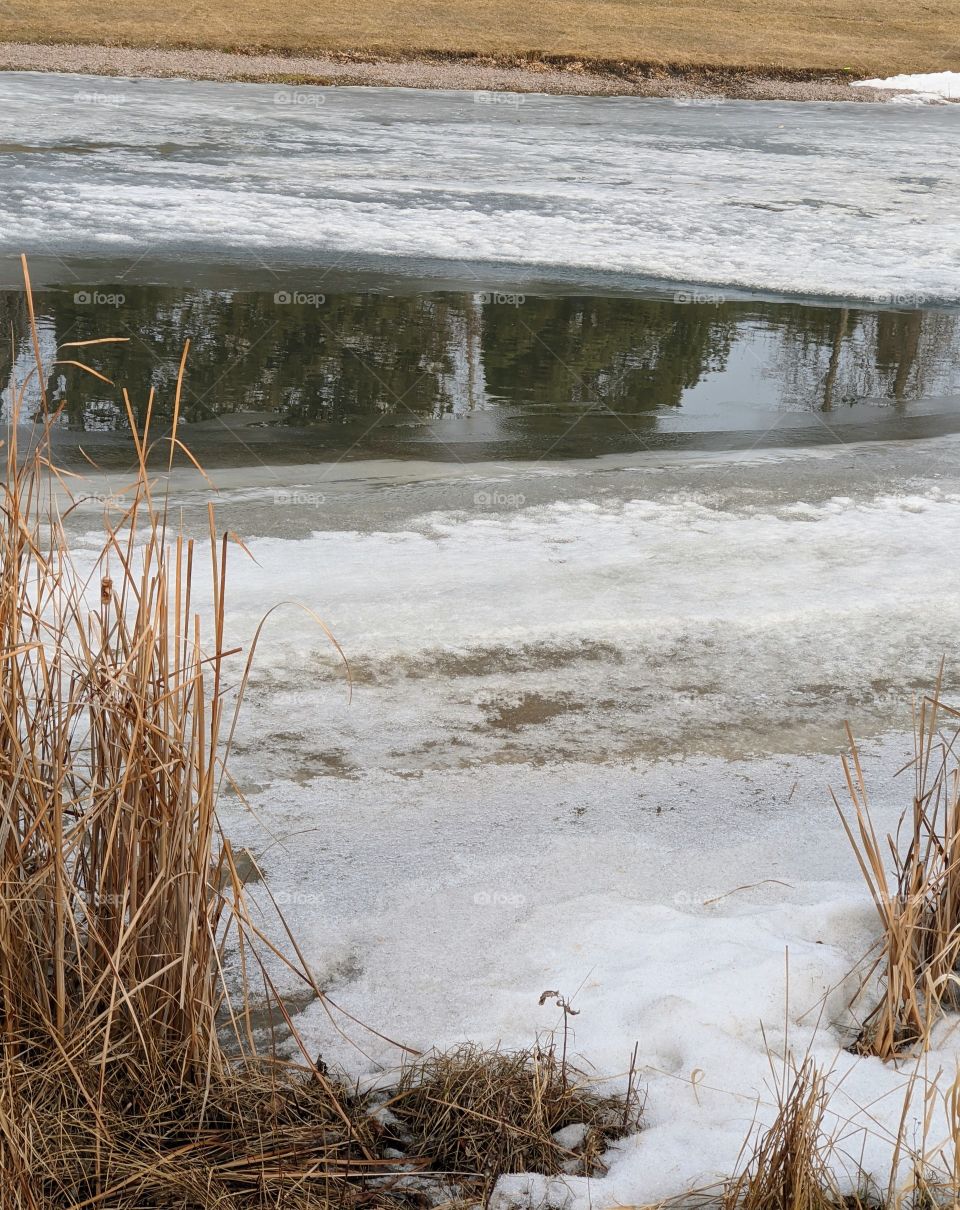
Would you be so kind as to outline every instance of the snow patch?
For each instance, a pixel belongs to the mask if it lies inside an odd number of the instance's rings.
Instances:
[[[846,1007],[864,974],[853,970],[875,942],[879,924],[825,787],[841,778],[836,757],[789,760],[657,762],[599,769],[570,764],[519,777],[509,766],[413,780],[372,778],[325,789],[274,783],[255,802],[261,824],[237,818],[236,837],[273,844],[265,860],[271,889],[297,888],[284,907],[311,965],[334,999],[369,1024],[418,1049],[445,1048],[468,1038],[486,1045],[527,1046],[537,1033],[562,1027],[562,1013],[538,1000],[544,988],[559,988],[576,1002],[570,1044],[575,1061],[622,1090],[633,1042],[640,1041],[640,1082],[646,1093],[645,1129],[610,1148],[604,1179],[512,1177],[502,1179],[494,1204],[503,1208],[561,1206],[568,1210],[645,1205],[730,1176],[752,1123],[767,1126],[775,1115],[777,1064],[767,1053],[812,1054],[833,1090],[827,1131],[842,1136],[838,1178],[853,1187],[858,1162],[881,1183],[886,1179],[912,1064],[886,1064],[847,1053],[857,1027]],[[395,1049],[350,1027],[365,1056],[338,1037],[316,1002],[298,1020],[307,1044],[360,1079],[381,1082],[400,1059]],[[892,777],[911,747],[902,734],[863,752],[878,829],[891,829],[911,789]],[[955,1021],[946,1023],[928,1065],[952,1076],[957,1048]],[[907,1138],[916,1138],[923,1112],[921,1080],[908,1116]],[[307,890],[336,886],[323,907],[305,901]],[[587,808],[577,819],[563,809],[573,801]],[[304,842],[309,831],[322,837],[322,846]],[[932,1138],[944,1128],[935,1114]]]
[[[894,99],[909,102],[933,102],[945,100],[960,100],[960,72],[943,71],[938,73],[916,74],[903,74],[885,78],[876,78],[852,82],[854,86],[862,86],[880,89],[909,89],[915,96]]]

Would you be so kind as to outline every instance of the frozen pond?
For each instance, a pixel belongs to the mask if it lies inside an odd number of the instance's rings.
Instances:
[[[648,453],[535,463],[381,460],[216,468],[220,524],[241,534],[253,558],[234,558],[227,634],[242,642],[277,600],[300,601],[321,612],[352,664],[353,692],[319,627],[295,607],[275,615],[263,638],[231,765],[255,812],[227,803],[229,835],[255,852],[320,981],[338,1004],[405,1044],[424,1048],[470,1037],[517,1046],[557,1024],[556,1009],[537,1005],[541,991],[556,986],[576,996],[576,1049],[603,1074],[621,1074],[638,1039],[648,1100],[647,1130],[615,1148],[608,1179],[573,1183],[557,1206],[633,1206],[724,1175],[734,1164],[759,1099],[761,1121],[772,1114],[767,1046],[810,1050],[842,1088],[833,1104],[872,1172],[883,1174],[902,1107],[903,1073],[844,1052],[856,1030],[844,1007],[858,980],[846,976],[875,939],[875,919],[827,791],[842,784],[837,754],[848,718],[864,742],[879,828],[891,826],[913,783],[893,776],[908,758],[911,696],[928,683],[960,629],[960,438],[947,436],[762,452]],[[362,1077],[398,1061],[394,1048],[347,1022],[348,1046],[316,1003],[300,1019],[310,1045]],[[202,534],[207,491],[184,470],[172,486],[186,526]],[[94,477],[95,498],[73,517],[87,531],[122,476]],[[957,664],[949,660],[948,693],[956,696]]]
[[[182,344],[191,340],[181,433],[211,469],[220,523],[244,539],[231,568],[227,635],[243,644],[279,599],[304,603],[330,623],[352,666],[353,692],[316,622],[294,607],[274,616],[259,651],[231,767],[257,813],[226,803],[229,834],[256,854],[324,987],[361,1019],[418,1048],[469,1037],[516,1046],[558,1023],[538,995],[553,987],[577,998],[576,1045],[605,1075],[621,1073],[638,1038],[648,1128],[614,1148],[608,1178],[550,1191],[514,1179],[503,1205],[586,1207],[641,1205],[730,1173],[751,1120],[771,1117],[767,1046],[807,1048],[843,1087],[831,1104],[866,1169],[882,1177],[902,1109],[897,1070],[850,1056],[849,971],[876,936],[875,920],[829,799],[846,718],[865,740],[881,828],[909,792],[891,776],[909,755],[910,702],[947,652],[947,690],[960,686],[954,657],[960,625],[959,109],[556,99],[4,75],[0,78],[0,247],[3,386],[24,376],[32,355],[14,253],[30,253],[41,347],[119,335],[130,343],[87,348],[82,355],[143,405],[151,384],[167,417]],[[88,477],[70,524],[93,549],[127,476],[117,388],[61,365],[49,372],[62,456]],[[309,1044],[363,1078],[395,1063],[397,1051],[369,1034],[353,1049],[315,1003],[301,1017]],[[203,539],[209,490],[184,463],[169,481],[177,519]]]

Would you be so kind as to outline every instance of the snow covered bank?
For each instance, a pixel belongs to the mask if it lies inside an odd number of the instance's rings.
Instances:
[[[295,585],[323,575],[339,633],[365,670],[344,726],[329,708],[331,686],[311,690],[294,669],[295,629],[269,648],[279,680],[260,683],[238,769],[250,777],[269,746],[272,769],[289,760],[292,775],[260,785],[254,802],[267,833],[238,820],[237,839],[257,850],[330,993],[363,1020],[414,1047],[446,1046],[467,1037],[519,1046],[559,1021],[538,995],[554,986],[576,997],[576,1049],[600,1074],[621,1077],[638,1039],[648,1097],[646,1131],[614,1147],[603,1180],[505,1179],[499,1205],[639,1206],[730,1174],[753,1117],[770,1122],[775,1101],[767,1047],[810,1053],[831,1072],[831,1118],[851,1186],[861,1163],[879,1181],[886,1181],[910,1069],[847,1054],[856,1026],[846,1007],[878,927],[826,789],[841,782],[835,756],[738,760],[644,757],[670,731],[689,749],[710,718],[734,733],[758,714],[776,735],[786,702],[813,701],[834,676],[855,695],[866,677],[891,671],[901,720],[909,718],[904,683],[957,633],[943,543],[960,528],[960,499],[874,497],[719,514],[699,500],[540,509],[511,519],[425,517],[423,533],[317,535],[286,561]],[[893,827],[911,784],[893,776],[911,752],[905,734],[866,746],[879,827]],[[336,1039],[316,1004],[301,1019],[311,1043],[361,1077],[397,1063],[392,1048],[353,1030],[369,1059]],[[618,654],[537,663],[537,644],[582,648],[591,636]],[[323,745],[339,745],[339,767],[309,770],[305,738],[319,729]],[[568,709],[548,718],[522,699],[527,676]],[[277,580],[286,543],[260,542],[264,576]],[[947,1028],[929,1069],[953,1068],[955,1043]],[[919,1087],[907,1130],[915,1137],[923,1114]],[[499,699],[501,727],[482,707]],[[340,602],[336,584],[363,585]],[[632,714],[637,685],[651,697]],[[633,729],[633,751],[613,751]],[[571,685],[588,705],[573,710]],[[362,571],[374,567],[384,595]],[[830,705],[837,736],[842,707]],[[591,712],[604,696],[615,707]]]
[[[960,72],[943,71],[936,73],[905,75],[899,75],[882,79],[872,79],[854,82],[854,86],[887,89],[906,89],[911,91],[915,96],[902,98],[904,100],[960,100]]]
[[[795,294],[896,298],[912,305],[960,298],[954,266],[960,243],[951,205],[960,185],[956,143],[959,114],[951,106],[921,111],[859,105],[730,102],[686,107],[667,100],[523,96],[488,104],[490,95],[381,89],[328,89],[10,73],[0,79],[0,130],[8,168],[0,180],[0,250],[119,258],[123,270],[150,257],[319,267],[313,289],[322,293],[323,266],[398,266],[415,273],[442,264],[444,276],[478,284],[491,267],[548,271],[573,281],[599,271],[631,285],[641,280],[704,283]]]
[[[755,1114],[767,1125],[776,1111],[768,1049],[809,1053],[831,1073],[831,1130],[838,1128],[850,1186],[856,1183],[858,1164],[885,1183],[912,1064],[888,1065],[846,1053],[856,1028],[845,1007],[860,981],[854,969],[877,936],[876,912],[866,897],[825,787],[841,779],[834,757],[762,761],[637,762],[625,768],[566,765],[522,772],[511,766],[409,779],[378,776],[336,784],[274,782],[255,799],[265,826],[280,838],[263,854],[263,865],[325,988],[362,1020],[411,1046],[440,1048],[466,1038],[518,1047],[561,1023],[556,1008],[537,1004],[541,991],[555,987],[574,998],[575,1053],[620,1087],[636,1040],[647,1094],[646,1130],[612,1148],[604,1180],[567,1180],[553,1186],[551,1206],[637,1206],[730,1175]],[[348,1028],[367,1056],[337,1037],[319,1004],[298,1018],[309,1044],[361,1077],[396,1067],[397,1052],[357,1027]],[[867,766],[880,826],[891,826],[911,784],[891,777],[910,750],[905,736],[867,747]],[[501,1182],[502,1205],[543,1206],[544,1181],[517,1177]],[[928,1069],[952,1071],[957,1042],[947,1025]],[[916,1140],[923,1113],[920,1088],[906,1134]],[[254,841],[258,830],[237,820],[237,839]]]

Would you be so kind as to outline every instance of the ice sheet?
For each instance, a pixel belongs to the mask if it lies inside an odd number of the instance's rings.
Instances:
[[[128,268],[148,257],[318,266],[315,289],[322,294],[324,266],[443,263],[463,281],[482,280],[481,264],[545,269],[573,278],[596,270],[623,278],[732,285],[793,294],[859,296],[897,305],[957,299],[960,232],[955,213],[960,167],[956,151],[960,114],[951,105],[921,110],[852,104],[724,103],[706,107],[659,100],[446,93],[385,89],[330,89],[5,73],[0,81],[0,249],[19,254],[119,256]]]

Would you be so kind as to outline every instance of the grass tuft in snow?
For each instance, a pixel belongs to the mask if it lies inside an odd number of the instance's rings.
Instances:
[[[748,1157],[739,1174],[728,1183],[722,1198],[722,1210],[836,1210],[845,1205],[851,1208],[857,1204],[840,1196],[835,1188],[829,1160],[829,1144],[823,1129],[828,1097],[825,1077],[808,1057],[792,1074],[792,1078],[779,1089],[778,1113],[771,1127],[761,1135],[750,1153],[745,1143],[745,1153]]]
[[[642,1107],[632,1078],[626,1096],[596,1092],[583,1074],[562,1060],[553,1041],[524,1050],[504,1051],[468,1044],[407,1065],[387,1106],[400,1125],[408,1149],[428,1162],[431,1169],[466,1187],[489,1192],[501,1174],[522,1173],[601,1175],[605,1170],[601,1157],[608,1142],[639,1128]]]
[[[931,1031],[945,1008],[957,1007],[960,971],[960,754],[956,751],[960,731],[943,732],[941,724],[960,715],[941,700],[942,668],[932,695],[923,698],[914,712],[915,756],[905,768],[914,770],[913,802],[902,817],[897,836],[878,837],[871,818],[869,798],[856,745],[850,732],[851,754],[843,759],[847,788],[853,810],[850,817],[835,803],[880,917],[882,928],[881,951],[872,971],[879,974],[880,999],[865,1019],[856,1049],[861,1053],[889,1059],[916,1045],[928,1049]]]

